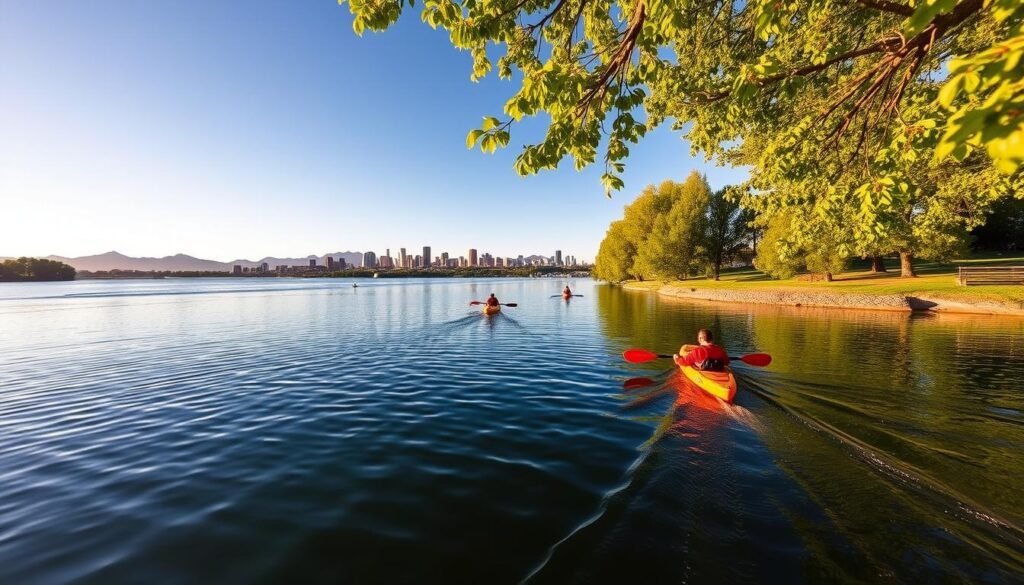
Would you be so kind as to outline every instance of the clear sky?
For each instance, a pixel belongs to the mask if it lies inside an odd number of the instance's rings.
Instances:
[[[458,255],[471,247],[501,255],[563,252],[591,260],[608,225],[646,184],[685,177],[693,169],[705,172],[714,188],[743,179],[743,173],[689,157],[689,145],[664,127],[632,149],[624,191],[606,200],[599,179],[601,167],[575,172],[569,160],[559,170],[521,179],[511,166],[522,145],[543,136],[540,119],[513,129],[511,146],[493,156],[465,149],[465,135],[486,115],[498,115],[516,86],[494,78],[475,84],[470,81],[471,57],[450,46],[445,34],[420,23],[418,10],[406,11],[400,23],[384,34],[353,35],[349,10],[332,0],[176,0],[168,3],[127,0],[0,0],[0,256],[86,255],[115,250],[134,256],[163,256],[180,252],[217,260],[315,254],[344,250],[420,249],[423,245]]]

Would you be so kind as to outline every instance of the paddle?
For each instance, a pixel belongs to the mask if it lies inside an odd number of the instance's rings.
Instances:
[[[499,305],[504,306],[512,307],[516,307],[519,305],[516,303],[499,303]],[[485,304],[485,302],[479,301],[472,301],[468,304],[472,305],[476,305]]]
[[[656,384],[656,381],[648,377],[636,377],[625,380],[622,387],[626,390],[632,390],[651,386]]]
[[[643,349],[629,349],[623,352],[623,358],[630,363],[645,363],[657,359],[673,358],[673,355],[663,354],[659,354]],[[772,358],[769,354],[761,353],[754,353],[736,357],[730,355],[730,360],[740,361],[749,365],[762,367],[767,366],[771,363]]]
[[[551,298],[558,298],[566,296],[560,294],[558,295],[552,295]],[[582,297],[585,295],[574,294],[569,296],[573,297]]]

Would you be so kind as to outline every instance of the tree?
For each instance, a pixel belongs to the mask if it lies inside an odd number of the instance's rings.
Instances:
[[[794,246],[791,242],[790,236],[795,226],[806,222],[806,219],[793,215],[778,214],[770,217],[764,228],[764,233],[759,251],[754,260],[754,267],[777,279],[787,279],[804,270],[821,274],[826,281],[831,281],[834,273],[843,271],[848,264],[847,245],[844,240],[846,233],[833,224],[822,222],[814,223],[815,235],[814,244],[809,246]]]
[[[0,264],[0,281],[43,281],[74,280],[76,273],[75,269],[69,265],[53,260],[22,257],[15,260],[6,260]]]
[[[633,277],[632,270],[636,249],[635,245],[626,236],[624,219],[612,223],[600,245],[594,264],[593,274],[596,279],[612,282],[621,282]]]
[[[657,278],[664,279],[683,278],[698,269],[704,254],[702,239],[704,228],[705,215],[710,197],[710,189],[704,177],[698,173],[691,173],[684,183],[664,182],[656,188],[652,186],[647,187],[636,200],[625,208],[623,219],[612,224],[600,247],[595,263],[595,278],[618,282],[630,277],[640,280]]]
[[[905,155],[929,162],[960,162],[977,152],[1021,187],[1019,168],[1024,160],[1024,7],[1020,0],[794,0],[786,3],[775,0],[425,0],[420,16],[429,26],[447,29],[452,45],[471,52],[474,81],[497,69],[498,77],[517,80],[518,89],[505,104],[503,120],[489,115],[466,139],[487,153],[509,144],[511,126],[526,117],[544,114],[549,118],[544,139],[525,147],[514,166],[521,175],[554,168],[568,155],[579,169],[595,162],[603,144],[604,184],[611,191],[622,187],[621,173],[630,145],[667,120],[683,131],[695,150],[730,163],[733,152],[768,137],[753,165],[767,176],[814,171],[821,160],[830,159],[833,188],[818,195],[838,203],[855,197],[869,210],[849,226],[863,245],[876,244],[872,230],[887,212],[903,213],[904,195],[917,189],[916,178],[903,163]],[[407,4],[404,0],[348,0],[355,32],[384,30],[397,20]]]
[[[994,205],[984,224],[975,228],[972,232],[974,248],[979,250],[998,251],[1024,250],[1024,199],[1004,199]]]
[[[714,192],[710,199],[708,207],[706,226],[703,239],[707,252],[707,257],[713,280],[719,280],[722,262],[731,261],[737,252],[744,247],[746,239],[750,234],[747,224],[750,220],[740,207],[738,197],[734,194],[729,194],[727,188]]]

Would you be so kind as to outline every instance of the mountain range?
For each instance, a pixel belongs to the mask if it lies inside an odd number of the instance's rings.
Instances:
[[[197,258],[189,255],[181,254],[159,258],[151,257],[130,257],[114,251],[102,254],[76,257],[67,257],[52,255],[45,258],[68,264],[80,271],[136,270],[143,271],[217,271],[230,272],[235,265],[251,268],[257,267],[262,263],[267,263],[272,271],[277,265],[298,266],[307,266],[310,259],[316,259],[318,265],[326,265],[326,259],[329,255],[337,260],[343,257],[348,265],[361,266],[363,256],[361,252],[339,252],[295,258],[266,257],[255,261],[242,259],[229,262],[222,262]]]

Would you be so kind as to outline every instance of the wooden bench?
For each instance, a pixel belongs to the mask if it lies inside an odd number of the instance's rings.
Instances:
[[[958,283],[963,286],[976,285],[1024,285],[1024,266],[985,266],[981,267],[958,267]]]

